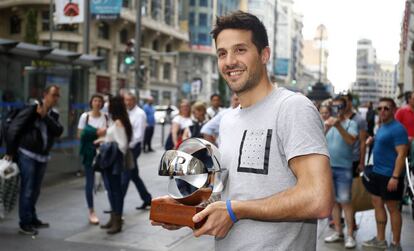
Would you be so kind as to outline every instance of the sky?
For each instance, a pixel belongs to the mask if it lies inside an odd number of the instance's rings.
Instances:
[[[371,39],[377,54],[377,60],[389,61],[395,64],[398,63],[401,25],[405,4],[405,0],[348,0],[344,1],[336,0],[295,0],[294,9],[298,12],[303,14],[303,33],[304,39],[313,39],[315,35],[317,26],[322,23],[326,26],[328,35],[328,48],[329,52],[328,63],[328,77],[335,87],[335,92],[338,92],[349,89],[351,83],[355,81],[356,77],[356,51],[358,39],[364,38]]]

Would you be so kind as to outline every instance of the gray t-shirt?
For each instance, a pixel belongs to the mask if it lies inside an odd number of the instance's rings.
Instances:
[[[226,187],[222,195],[222,199],[241,200],[251,200],[263,198],[283,191],[294,186],[297,181],[288,165],[288,161],[297,156],[306,155],[315,153],[329,156],[321,119],[317,110],[310,100],[300,94],[296,94],[283,88],[277,88],[261,101],[248,108],[237,108],[228,112],[223,116],[220,126],[220,142],[221,164],[230,170]],[[315,218],[307,221],[269,222],[244,219],[234,224],[225,238],[216,238],[216,250],[316,250],[317,222]]]
[[[365,119],[359,114],[358,113],[354,113],[354,115],[351,120],[355,121],[357,123],[358,127],[358,132],[357,139],[353,145],[353,161],[359,161],[360,159],[360,143],[359,136],[360,130],[367,130],[367,123]]]

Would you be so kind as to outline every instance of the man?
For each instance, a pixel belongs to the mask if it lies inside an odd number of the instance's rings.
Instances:
[[[206,221],[202,227],[194,231],[194,236],[209,235],[216,236],[216,250],[316,250],[316,219],[327,217],[331,211],[333,200],[333,188],[327,148],[323,133],[323,126],[316,108],[305,96],[291,92],[285,89],[274,87],[268,77],[266,67],[270,57],[270,51],[265,27],[256,16],[239,11],[229,15],[217,18],[216,25],[212,33],[216,43],[219,71],[232,91],[236,93],[240,102],[240,107],[232,110],[225,114],[220,125],[220,149],[222,166],[229,170],[228,182],[222,197],[224,201],[214,202],[192,218],[194,222]],[[174,201],[166,197],[158,199]],[[172,230],[175,227],[163,225]]]
[[[132,152],[134,169],[124,171],[122,175],[122,191],[124,198],[128,188],[129,182],[132,178],[133,183],[134,182],[140,196],[143,201],[142,205],[136,208],[137,210],[144,209],[151,204],[151,196],[147,190],[143,181],[139,176],[138,165],[138,158],[141,152],[141,143],[143,139],[144,132],[146,123],[146,117],[145,113],[142,109],[137,106],[137,102],[136,97],[132,92],[125,92],[123,96],[125,104],[127,108],[130,121],[132,126],[133,136],[129,145],[129,147]]]
[[[21,182],[19,205],[20,233],[30,235],[35,235],[38,233],[37,228],[42,228],[49,227],[49,224],[41,221],[38,217],[36,211],[36,204],[39,197],[42,182],[46,169],[47,163],[50,158],[49,154],[54,142],[55,138],[60,136],[63,132],[63,126],[58,122],[59,114],[52,109],[58,102],[60,95],[60,88],[54,84],[46,88],[43,93],[43,100],[34,105],[30,105],[19,112],[10,124],[6,137],[6,159],[16,159],[20,170]]]
[[[408,96],[407,105],[404,106],[399,109],[398,110],[395,115],[395,119],[402,124],[405,128],[408,134],[409,139],[410,143],[414,137],[414,92],[408,94]]]
[[[221,97],[217,94],[212,94],[210,98],[210,102],[211,106],[207,108],[207,114],[209,117],[211,119],[217,115],[223,108],[221,106]]]
[[[335,196],[336,202],[332,214],[335,228],[335,232],[331,235],[325,238],[325,242],[330,243],[344,240],[343,230],[341,220],[342,209],[344,210],[348,233],[344,243],[346,248],[356,248],[356,242],[353,236],[354,229],[353,212],[351,202],[351,195],[353,176],[352,178],[353,169],[352,171],[353,144],[355,143],[358,133],[358,127],[356,122],[345,117],[347,104],[345,97],[338,96],[334,100],[331,108],[332,114],[331,112],[332,117],[325,121],[325,126],[326,136],[330,157],[330,162],[333,173],[333,178],[335,189]]]
[[[153,98],[151,95],[147,100],[147,101],[143,108],[145,112],[147,120],[147,125],[145,129],[144,142],[144,147],[143,145],[144,152],[148,152],[146,151],[152,152],[154,151],[151,146],[151,143],[154,131],[155,124],[155,120],[154,113],[155,115],[155,110],[152,104],[153,104]]]
[[[385,239],[385,231],[387,220],[386,206],[390,215],[391,222],[392,242],[389,248],[391,250],[402,250],[400,244],[402,221],[401,213],[399,209],[400,202],[402,198],[404,186],[404,162],[407,155],[408,147],[408,138],[407,133],[403,125],[394,119],[394,113],[396,106],[394,100],[390,98],[381,98],[377,109],[381,124],[375,137],[373,153],[374,161],[374,166],[372,172],[369,176],[369,182],[364,182],[367,189],[371,194],[371,197],[374,207],[377,226],[377,236],[370,240],[363,243],[363,246],[370,247],[387,248],[387,243]]]
[[[223,110],[218,113],[215,117],[211,119],[205,124],[203,126],[201,129],[201,133],[203,136],[203,138],[215,144],[218,144],[217,139],[219,135],[219,128],[221,120],[221,119],[226,112],[237,107],[239,104],[238,98],[236,94],[231,95],[231,107]]]

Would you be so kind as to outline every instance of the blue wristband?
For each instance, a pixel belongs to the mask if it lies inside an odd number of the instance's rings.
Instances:
[[[229,199],[227,200],[226,201],[226,206],[228,213],[230,217],[234,224],[235,223],[237,222],[237,219],[232,209],[231,205],[231,201]]]

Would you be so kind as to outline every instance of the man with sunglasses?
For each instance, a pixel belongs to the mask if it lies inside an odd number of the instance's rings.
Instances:
[[[387,243],[385,239],[385,231],[387,220],[385,205],[389,212],[391,221],[391,229],[393,236],[393,240],[388,250],[402,250],[400,244],[400,239],[402,223],[401,213],[399,209],[399,204],[402,198],[404,183],[404,162],[407,155],[408,145],[408,135],[403,125],[394,119],[394,113],[396,106],[394,100],[390,98],[381,98],[379,103],[378,110],[381,125],[377,132],[375,139],[373,152],[374,162],[372,173],[368,175],[369,181],[365,180],[364,185],[371,194],[372,202],[374,206],[377,226],[377,236],[370,240],[363,243],[363,246],[381,248],[387,248]]]
[[[335,192],[335,198],[336,202],[332,212],[335,228],[335,232],[331,235],[325,238],[325,242],[328,243],[343,241],[344,237],[342,224],[340,220],[343,208],[345,215],[345,219],[347,227],[348,233],[344,243],[346,248],[356,248],[356,242],[353,236],[353,212],[351,204],[352,175],[353,145],[357,139],[358,131],[358,127],[356,122],[345,117],[347,103],[345,98],[341,96],[337,96],[333,101],[331,117],[325,123],[326,136],[330,158],[330,162],[332,169]]]

